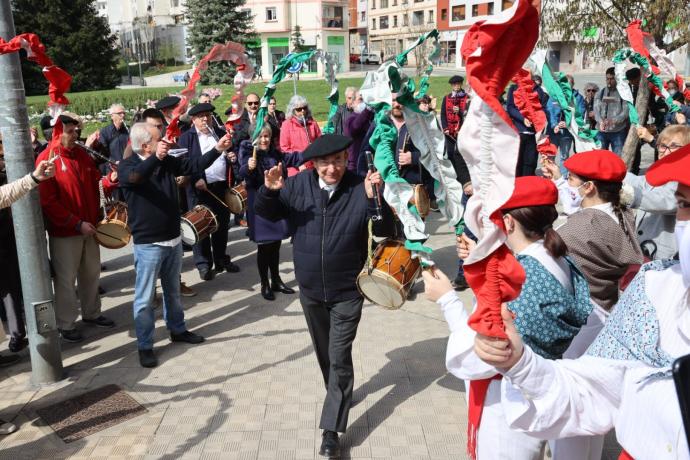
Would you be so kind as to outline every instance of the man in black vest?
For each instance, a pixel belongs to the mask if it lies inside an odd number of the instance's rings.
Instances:
[[[368,240],[368,220],[376,213],[373,186],[382,182],[379,173],[369,173],[365,179],[347,170],[348,148],[352,142],[351,138],[335,134],[326,134],[316,139],[303,153],[304,161],[314,160],[314,170],[308,170],[284,180],[280,164],[265,173],[265,182],[256,197],[255,212],[270,220],[287,219],[293,231],[293,250],[295,271],[300,290],[300,300],[327,390],[320,421],[323,432],[320,455],[336,458],[339,454],[338,433],[346,430],[354,383],[354,373],[351,352],[362,310],[363,299],[356,286],[356,279],[366,260]],[[392,212],[384,205],[382,220],[374,221],[373,232],[380,236],[391,236],[395,233]]]
[[[195,174],[208,167],[230,147],[231,139],[224,135],[211,150],[204,155],[194,159],[176,158],[169,155],[170,143],[161,140],[161,133],[157,127],[144,123],[136,123],[131,130],[131,137],[133,154],[121,162],[118,169],[121,189],[128,206],[128,222],[134,242],[135,278],[134,316],[140,363],[144,367],[155,367],[158,363],[153,351],[155,320],[153,304],[156,281],[160,276],[163,293],[164,316],[172,342],[202,343],[204,338],[187,330],[180,298],[180,275],[182,259],[182,249],[180,233],[180,217],[176,177]]]

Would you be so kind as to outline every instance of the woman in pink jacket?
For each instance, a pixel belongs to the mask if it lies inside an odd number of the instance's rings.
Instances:
[[[286,119],[281,126],[280,133],[280,150],[284,153],[303,152],[316,138],[321,136],[321,131],[316,121],[312,118],[306,98],[300,95],[294,95],[289,101],[286,112]],[[308,162],[299,168],[292,167],[288,168],[288,176],[292,176],[298,173],[300,169],[312,169],[313,167],[312,162]]]

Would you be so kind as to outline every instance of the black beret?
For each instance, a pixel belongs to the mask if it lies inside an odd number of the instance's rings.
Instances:
[[[68,123],[69,123],[77,125],[81,125],[81,121],[80,120],[69,115],[64,113],[63,113],[58,116],[60,120],[63,124]]]
[[[449,84],[463,83],[464,82],[464,78],[462,76],[458,75],[453,75],[449,80]]]
[[[625,74],[627,80],[628,79],[629,80],[642,77],[641,76],[641,72],[639,67],[634,67],[632,68],[627,70]]]
[[[44,115],[40,120],[40,126],[42,130],[46,130],[54,128],[51,124],[52,119],[50,115]]]
[[[188,114],[189,116],[193,116],[206,112],[211,112],[211,113],[215,111],[215,106],[209,103],[200,103],[193,106],[190,110],[189,108]]]
[[[224,113],[225,115],[229,115],[232,114],[233,108],[232,104],[231,106],[226,109]]]
[[[177,96],[168,96],[163,98],[156,102],[155,107],[156,109],[161,110],[171,108],[175,106],[180,102],[181,98]]]
[[[352,138],[347,136],[336,134],[324,134],[312,142],[302,154],[304,160],[311,160],[317,158],[326,156],[346,150],[353,142]]]
[[[165,117],[164,116],[160,110],[153,108],[148,108],[142,112],[141,115],[141,120],[143,121],[147,119],[145,118],[156,118],[165,121]]]

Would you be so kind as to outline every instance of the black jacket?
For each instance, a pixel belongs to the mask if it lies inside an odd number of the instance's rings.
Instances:
[[[348,109],[346,104],[341,104],[334,115],[332,120],[334,127],[334,134],[345,134],[346,131],[347,121],[350,117],[354,115],[353,109]]]
[[[363,179],[348,171],[344,175],[332,198],[326,202],[327,192],[320,190],[317,171],[307,170],[286,180],[284,187],[279,191],[271,191],[262,186],[257,194],[254,209],[258,215],[274,221],[284,218],[288,219],[293,235],[293,252],[296,277],[302,293],[308,298],[328,302],[337,302],[361,297],[356,285],[356,279],[365,264],[367,251],[368,221],[375,212],[374,200],[367,199]],[[395,232],[392,213],[383,203],[382,220],[374,222],[374,233],[378,236],[393,236]]]
[[[128,222],[135,244],[147,244],[174,239],[180,235],[180,216],[177,185],[174,177],[197,174],[210,166],[222,153],[213,149],[207,153],[192,160],[183,157],[177,158],[168,155],[162,162],[153,154],[144,161],[135,153],[120,163],[118,171],[121,189],[128,206]]]

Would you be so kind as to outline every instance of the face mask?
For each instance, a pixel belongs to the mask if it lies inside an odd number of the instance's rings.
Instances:
[[[358,114],[363,112],[366,108],[366,104],[363,102],[361,102],[354,107],[354,112]]]
[[[579,190],[582,186],[587,183],[584,183],[577,187],[574,187],[569,185],[567,186],[568,190],[568,196],[570,201],[569,205],[573,208],[579,208],[582,202],[584,197],[580,195]]]
[[[690,221],[677,221],[674,229],[676,242],[678,248],[679,258],[684,284],[686,288],[690,288]]]
[[[677,90],[673,89],[669,90],[668,89],[668,93],[672,96],[674,96],[677,92]]]

